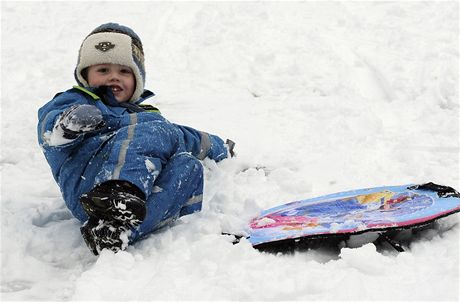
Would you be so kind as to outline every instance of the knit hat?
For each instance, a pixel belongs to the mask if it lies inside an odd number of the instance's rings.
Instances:
[[[80,86],[87,87],[89,86],[86,75],[85,69],[90,66],[100,64],[116,64],[128,66],[132,69],[136,80],[136,86],[133,94],[128,102],[134,102],[139,99],[144,90],[145,77],[144,54],[141,40],[137,34],[130,28],[116,23],[107,23],[101,25],[92,31],[85,39],[80,47],[78,61],[74,74],[76,80]]]

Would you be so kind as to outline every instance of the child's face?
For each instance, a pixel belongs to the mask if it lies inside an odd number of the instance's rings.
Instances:
[[[99,64],[97,65],[91,65],[88,69],[87,79],[90,86],[95,87],[104,85],[111,88],[116,100],[120,103],[128,101],[134,93],[135,85],[135,77],[130,67],[122,65],[114,64]]]

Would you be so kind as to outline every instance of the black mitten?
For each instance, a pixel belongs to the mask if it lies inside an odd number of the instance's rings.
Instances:
[[[97,107],[92,105],[85,104],[83,105],[76,105],[71,107],[65,111],[63,113],[56,124],[56,127],[61,127],[64,132],[64,138],[70,139],[74,139],[80,134],[94,132],[101,129],[105,126],[101,111]]]

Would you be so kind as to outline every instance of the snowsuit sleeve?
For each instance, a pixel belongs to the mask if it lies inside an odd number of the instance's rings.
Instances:
[[[175,124],[181,132],[183,134],[184,144],[187,152],[191,152],[192,155],[201,160],[207,157],[217,162],[222,160],[228,157],[228,151],[224,142],[221,138],[216,135],[211,134],[189,127]]]
[[[63,138],[62,133],[58,133],[60,129],[54,129],[56,121],[64,111],[74,105],[81,105],[89,103],[84,98],[78,97],[68,97],[63,95],[62,97],[55,97],[53,100],[38,110],[38,118],[39,122],[37,128],[39,144],[44,147],[67,148],[77,144],[81,141],[81,138],[72,140]]]

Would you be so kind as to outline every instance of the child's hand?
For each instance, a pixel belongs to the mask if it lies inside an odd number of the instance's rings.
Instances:
[[[231,141],[233,140],[227,139],[225,143],[227,147],[229,153],[231,157],[235,157],[236,155],[236,153],[234,151],[235,142]]]
[[[92,105],[83,104],[85,105],[76,105],[71,107],[65,111],[63,113],[56,124],[56,127],[61,127],[64,132],[64,138],[71,139],[75,139],[79,134],[93,132],[99,130],[105,126],[105,122],[104,121],[100,110],[96,107]]]

